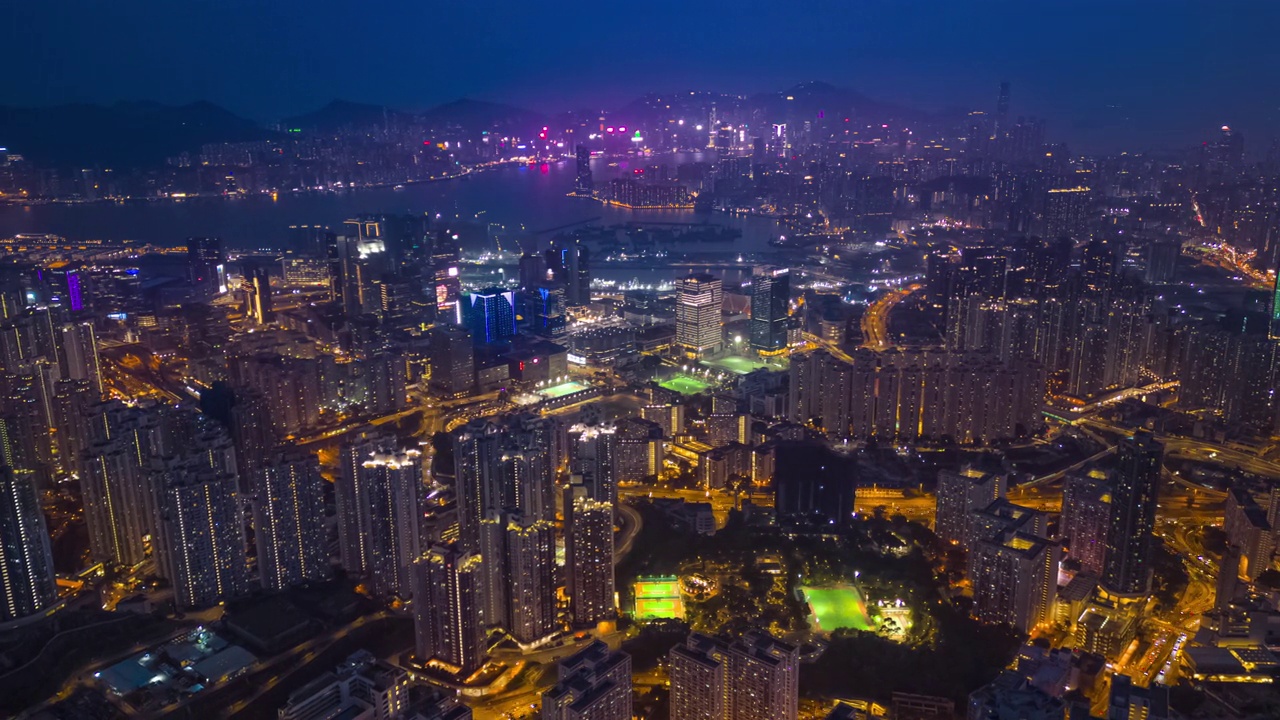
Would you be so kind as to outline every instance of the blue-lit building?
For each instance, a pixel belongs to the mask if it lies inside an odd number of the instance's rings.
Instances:
[[[475,344],[493,344],[515,335],[517,331],[514,292],[495,287],[464,295],[457,306],[457,323],[471,330]]]
[[[527,329],[535,334],[546,337],[561,337],[567,333],[565,310],[565,297],[564,288],[557,286],[539,286],[522,292],[523,316],[527,323]]]

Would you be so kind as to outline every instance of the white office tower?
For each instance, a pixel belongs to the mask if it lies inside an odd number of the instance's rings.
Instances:
[[[693,274],[676,281],[676,344],[690,355],[700,356],[718,351],[723,346],[723,332],[721,322],[723,299],[722,280],[708,274]]]
[[[416,639],[415,655],[420,663],[455,674],[469,673],[483,665],[486,656],[485,634],[480,615],[481,560],[478,555],[461,551],[454,546],[433,545],[413,567],[413,603]]]
[[[558,670],[558,684],[542,694],[541,720],[630,720],[633,716],[631,665],[630,656],[623,652],[611,652],[606,644],[598,640],[581,651],[560,662]]]
[[[254,472],[252,486],[255,490],[252,506],[261,586],[268,590],[281,590],[300,583],[326,580],[331,576],[324,523],[324,483],[316,456],[308,451],[274,451]]]
[[[419,520],[420,516],[419,493],[422,484],[421,453],[417,448],[403,449],[393,436],[364,437],[343,447],[340,453],[341,468],[335,487],[338,514],[342,566],[349,572],[363,578],[372,594],[383,597],[396,596],[406,599],[410,594],[409,567],[420,554]]]

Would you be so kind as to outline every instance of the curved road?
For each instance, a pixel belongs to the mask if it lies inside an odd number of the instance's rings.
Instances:
[[[616,507],[618,512],[619,532],[615,538],[614,557],[615,565],[621,562],[633,547],[634,541],[643,525],[642,518],[637,510],[624,502],[617,502]]]
[[[889,338],[889,329],[890,311],[922,286],[918,284],[914,284],[901,289],[890,291],[875,301],[862,316],[861,325],[864,346],[874,351],[881,352],[892,348],[893,344]]]

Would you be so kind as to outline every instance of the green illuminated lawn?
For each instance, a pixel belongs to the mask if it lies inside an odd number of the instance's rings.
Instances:
[[[539,393],[548,399],[556,399],[583,390],[587,389],[588,386],[582,383],[574,381],[571,381],[540,390]]]
[[[685,614],[683,601],[679,597],[657,598],[643,598],[637,597],[635,604],[635,619],[683,619]]]
[[[728,356],[723,358],[702,361],[703,365],[720,370],[725,370],[737,374],[744,375],[754,370],[770,366],[761,360],[737,356]]]
[[[677,581],[669,577],[656,577],[651,580],[639,580],[634,584],[635,600],[635,618],[640,619],[674,618],[681,620],[684,616],[684,608]]]
[[[800,589],[811,610],[808,620],[813,629],[829,632],[839,628],[849,628],[868,631],[872,628],[862,596],[856,588],[851,586],[843,586],[824,588],[802,587]]]
[[[636,594],[638,598],[670,598],[678,596],[678,590],[674,582],[638,582],[635,586]]]
[[[694,395],[705,391],[712,387],[711,384],[687,375],[678,374],[658,384],[662,387],[685,395]]]

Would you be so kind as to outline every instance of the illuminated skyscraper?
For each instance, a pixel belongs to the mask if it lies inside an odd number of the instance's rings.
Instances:
[[[433,248],[432,265],[434,272],[434,296],[437,320],[452,317],[460,294],[461,284],[459,273],[459,257],[458,236],[443,230],[437,237]]]
[[[550,419],[526,414],[494,419],[478,419],[454,431],[453,439],[460,545],[463,549],[480,555],[484,603],[482,615],[487,625],[497,626],[509,623],[511,610],[506,600],[511,597],[513,580],[507,563],[509,517],[518,516],[526,526],[555,521],[553,430]]]
[[[722,281],[708,274],[694,274],[676,281],[676,344],[692,355],[712,354],[723,346],[723,333],[721,319],[723,298]]]
[[[221,239],[213,237],[190,237],[187,242],[187,263],[190,282],[207,297],[227,292],[226,271],[226,257]]]
[[[586,490],[591,498],[613,504],[616,500],[615,459],[617,438],[615,425],[598,422],[580,422],[568,430],[570,470],[581,476]]]
[[[752,348],[759,351],[773,352],[785,349],[787,345],[787,327],[790,287],[788,269],[762,266],[756,266],[753,273],[750,330],[750,343]]]
[[[727,720],[732,703],[729,676],[730,669],[727,643],[698,633],[691,634],[685,644],[675,646],[669,651],[670,695],[670,720]]]
[[[522,294],[525,310],[529,319],[529,329],[535,334],[554,338],[563,337],[567,332],[565,313],[565,293],[564,288],[554,284],[544,283],[540,286],[536,286]]]
[[[249,588],[244,522],[235,469],[234,449],[226,436],[207,443],[200,441],[183,453],[153,461],[151,482],[154,494],[153,539],[158,570],[173,586],[178,607],[206,607],[247,593]]]
[[[590,270],[590,252],[586,246],[575,241],[567,244],[554,243],[544,254],[546,261],[546,268],[550,278],[563,287],[566,304],[572,306],[586,305],[591,301],[590,292],[591,275]]]
[[[576,177],[574,194],[583,197],[591,197],[594,189],[593,177],[590,165],[590,150],[582,145],[577,145],[575,149],[576,161]]]
[[[661,468],[664,455],[663,428],[656,423],[640,418],[622,418],[616,422],[616,434],[614,472],[615,482],[639,482],[650,476],[656,477]],[[670,412],[665,412],[666,418],[670,418]]]
[[[1104,570],[1107,551],[1107,536],[1110,524],[1111,504],[1111,488],[1106,475],[1096,471],[1086,475],[1071,475],[1066,478],[1063,499],[1061,534],[1068,548],[1068,556],[1080,563],[1081,572],[1100,578]]]
[[[1124,439],[1119,443],[1112,502],[1111,520],[1107,539],[1108,551],[1102,579],[1104,589],[1118,595],[1142,596],[1149,592],[1151,575],[1151,538],[1154,530],[1164,446],[1143,430],[1131,438]]]
[[[1089,226],[1092,197],[1091,188],[1082,186],[1049,189],[1045,202],[1045,236],[1052,239],[1067,237],[1077,242],[1085,241],[1090,237]]]
[[[516,334],[516,316],[514,292],[495,287],[464,295],[458,302],[457,324],[470,329],[475,344],[490,344],[500,342]]]
[[[50,540],[31,473],[15,473],[13,468],[0,464],[0,622],[5,622],[34,614],[55,602],[57,597]]]
[[[96,437],[89,441],[80,464],[80,476],[91,555],[97,561],[133,566],[145,560],[144,536],[151,533],[153,520],[149,509],[153,502],[150,492],[150,457],[159,447],[160,419],[157,413],[126,407],[117,400],[94,407],[90,421],[90,434]]]
[[[478,419],[456,430],[453,435],[460,526],[464,543],[478,541],[477,527],[480,519],[491,513],[517,512],[531,520],[555,520],[554,466],[552,455],[553,432],[551,420],[525,413],[500,418]]]
[[[343,447],[340,453],[340,472],[335,483],[342,565],[349,573],[364,577],[373,595],[409,597],[409,567],[419,554],[421,546],[419,534],[419,491],[422,483],[421,454],[416,448],[402,449],[393,436],[364,437]]]
[[[1060,547],[1057,542],[1019,531],[1002,531],[993,538],[978,541],[970,551],[973,555],[970,564],[974,594],[974,614],[980,621],[996,624],[1009,624],[1027,633],[1037,625],[1051,619],[1056,592]]]
[[[439,324],[431,329],[431,387],[444,395],[456,397],[470,393],[475,385],[474,345],[471,332],[464,328]]]
[[[797,647],[782,641],[761,630],[751,630],[730,646],[730,685],[732,689],[732,719],[737,720],[795,720],[798,716],[799,651]]]
[[[65,324],[61,330],[61,349],[60,368],[63,378],[88,381],[95,398],[101,397],[104,391],[102,375],[93,324],[88,322]]]
[[[1256,503],[1249,489],[1242,487],[1234,487],[1228,493],[1224,511],[1224,524],[1227,544],[1237,548],[1244,562],[1242,567],[1237,563],[1243,577],[1251,582],[1256,581],[1260,574],[1271,568],[1271,562],[1275,547],[1275,530],[1268,520],[1266,511]]]
[[[959,471],[942,470],[938,472],[935,521],[936,532],[941,539],[956,544],[962,544],[967,536],[971,513],[989,505],[992,501],[1004,498],[1006,493],[1007,475],[1001,472],[986,472],[978,468],[966,466]]]
[[[258,325],[265,325],[274,322],[274,312],[269,269],[264,265],[254,265],[246,269],[245,275],[247,308],[246,315],[252,318]]]
[[[485,636],[480,614],[481,605],[480,556],[464,552],[453,546],[436,545],[429,548],[413,567],[413,605],[416,639],[415,655],[423,663],[441,663],[451,672],[468,673],[482,666],[486,655]]]
[[[1003,133],[1007,131],[1008,121],[1010,106],[1010,94],[1011,86],[1009,81],[1002,81],[999,86],[999,92],[996,107],[993,137],[1001,137]]]
[[[566,572],[566,585],[574,625],[578,627],[592,627],[603,621],[613,619],[615,614],[615,592],[613,524],[613,507],[610,503],[593,499],[579,477],[575,475],[564,496]]]
[[[324,580],[331,576],[324,524],[324,484],[316,456],[306,451],[282,451],[274,453],[255,470],[252,486],[255,490],[252,506],[260,578],[263,589],[282,590],[299,583]]]
[[[505,563],[505,573],[507,577],[507,619],[504,626],[519,642],[534,642],[557,630],[555,572],[555,528],[550,522],[543,520],[529,520],[518,514],[511,514],[506,517],[505,538]]]

